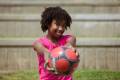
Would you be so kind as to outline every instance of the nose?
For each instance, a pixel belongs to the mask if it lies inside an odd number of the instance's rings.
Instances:
[[[58,29],[59,31],[63,31],[64,30],[62,26],[59,26]]]

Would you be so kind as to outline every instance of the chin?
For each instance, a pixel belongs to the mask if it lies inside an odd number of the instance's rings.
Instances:
[[[56,35],[56,38],[59,38],[63,35]]]

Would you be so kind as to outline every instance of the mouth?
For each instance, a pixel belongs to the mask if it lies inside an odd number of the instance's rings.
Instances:
[[[59,36],[60,36],[64,33],[62,32],[57,32],[56,34]]]
[[[58,32],[55,34],[59,37],[63,35],[63,32]]]

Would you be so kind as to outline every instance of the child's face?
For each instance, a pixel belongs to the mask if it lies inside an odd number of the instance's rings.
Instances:
[[[59,23],[56,22],[56,20],[53,20],[51,23],[51,24],[48,30],[48,34],[53,37],[56,38],[58,38],[62,36],[65,30],[65,21],[64,20]]]

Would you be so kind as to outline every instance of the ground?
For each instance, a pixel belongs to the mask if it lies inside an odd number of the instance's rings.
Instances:
[[[74,76],[74,80],[120,80],[120,72],[111,71],[105,70],[95,70],[85,69],[87,70],[83,69],[79,69],[81,70],[76,70],[73,75]],[[0,74],[0,80],[38,80],[38,75],[37,71],[17,71],[19,72],[12,73]]]

